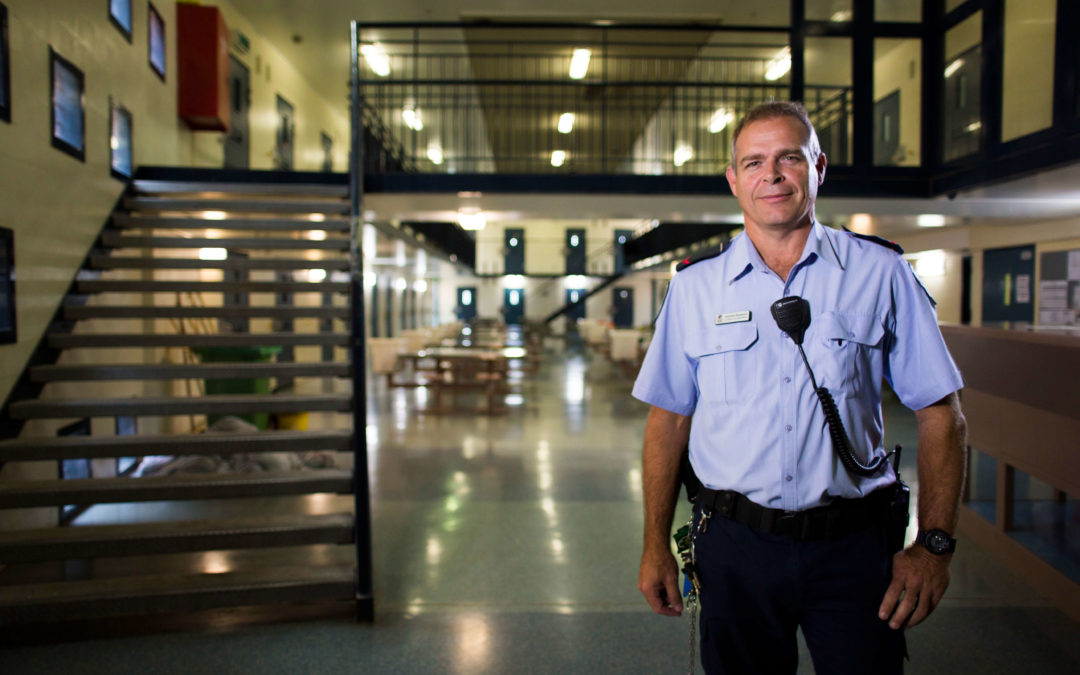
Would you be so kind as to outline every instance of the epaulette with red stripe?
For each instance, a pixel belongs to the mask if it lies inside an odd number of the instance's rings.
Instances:
[[[676,266],[676,272],[682,271],[684,269],[701,261],[713,258],[718,256],[726,250],[724,247],[723,249],[699,255],[695,257],[688,257],[681,261]]]
[[[851,235],[856,238],[874,243],[890,249],[899,254],[903,254],[904,252],[903,248],[898,244],[894,242],[877,236],[857,233],[850,230],[845,227],[843,231]]]

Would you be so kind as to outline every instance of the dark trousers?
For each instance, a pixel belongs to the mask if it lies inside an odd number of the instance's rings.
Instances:
[[[833,541],[799,541],[786,536],[762,534],[746,525],[714,516],[703,533],[697,533],[696,554],[701,584],[701,659],[708,674],[795,674],[798,660],[796,629],[801,626],[817,675],[868,673],[878,675],[902,674],[905,646],[903,631],[894,631],[876,615],[891,577],[891,558],[884,526],[873,526]]]

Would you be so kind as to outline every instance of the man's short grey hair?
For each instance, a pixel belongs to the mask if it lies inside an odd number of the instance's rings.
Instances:
[[[809,133],[809,141],[810,161],[815,164],[822,151],[818,137],[805,107],[801,102],[793,101],[769,101],[758,105],[748,111],[736,126],[732,135],[731,144],[730,165],[737,171],[735,150],[738,137],[745,127],[754,122],[781,117],[791,117],[802,123]]]

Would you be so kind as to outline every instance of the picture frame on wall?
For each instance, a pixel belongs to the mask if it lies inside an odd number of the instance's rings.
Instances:
[[[132,42],[132,0],[108,0],[109,6],[109,19],[113,24],[124,36],[126,40],[130,43]]]
[[[85,162],[85,121],[84,90],[85,80],[83,72],[69,61],[58,54],[50,46],[50,74],[51,122],[50,126],[52,146],[80,160]]]
[[[151,68],[164,83],[166,77],[166,36],[164,19],[152,3],[148,3],[148,36],[149,64]]]
[[[0,228],[0,344],[8,344],[15,343],[17,339],[15,292],[14,231],[8,228]]]
[[[133,115],[127,108],[111,102],[110,109],[110,129],[109,133],[110,143],[110,175],[125,182],[133,177],[133,146],[132,142],[133,124]]]
[[[8,31],[8,16],[6,6],[0,2],[0,120],[10,123],[11,117],[10,59]]]

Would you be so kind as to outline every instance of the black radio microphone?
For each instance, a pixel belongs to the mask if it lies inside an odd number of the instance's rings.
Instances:
[[[852,473],[863,476],[871,476],[879,472],[887,463],[888,456],[878,458],[868,466],[861,464],[853,453],[837,407],[830,393],[826,388],[818,386],[802,345],[806,331],[811,321],[810,307],[808,301],[798,296],[788,296],[777,301],[770,308],[773,317],[779,328],[792,338],[797,346],[812,383],[813,388],[821,403],[827,422],[834,447],[843,465]]]

